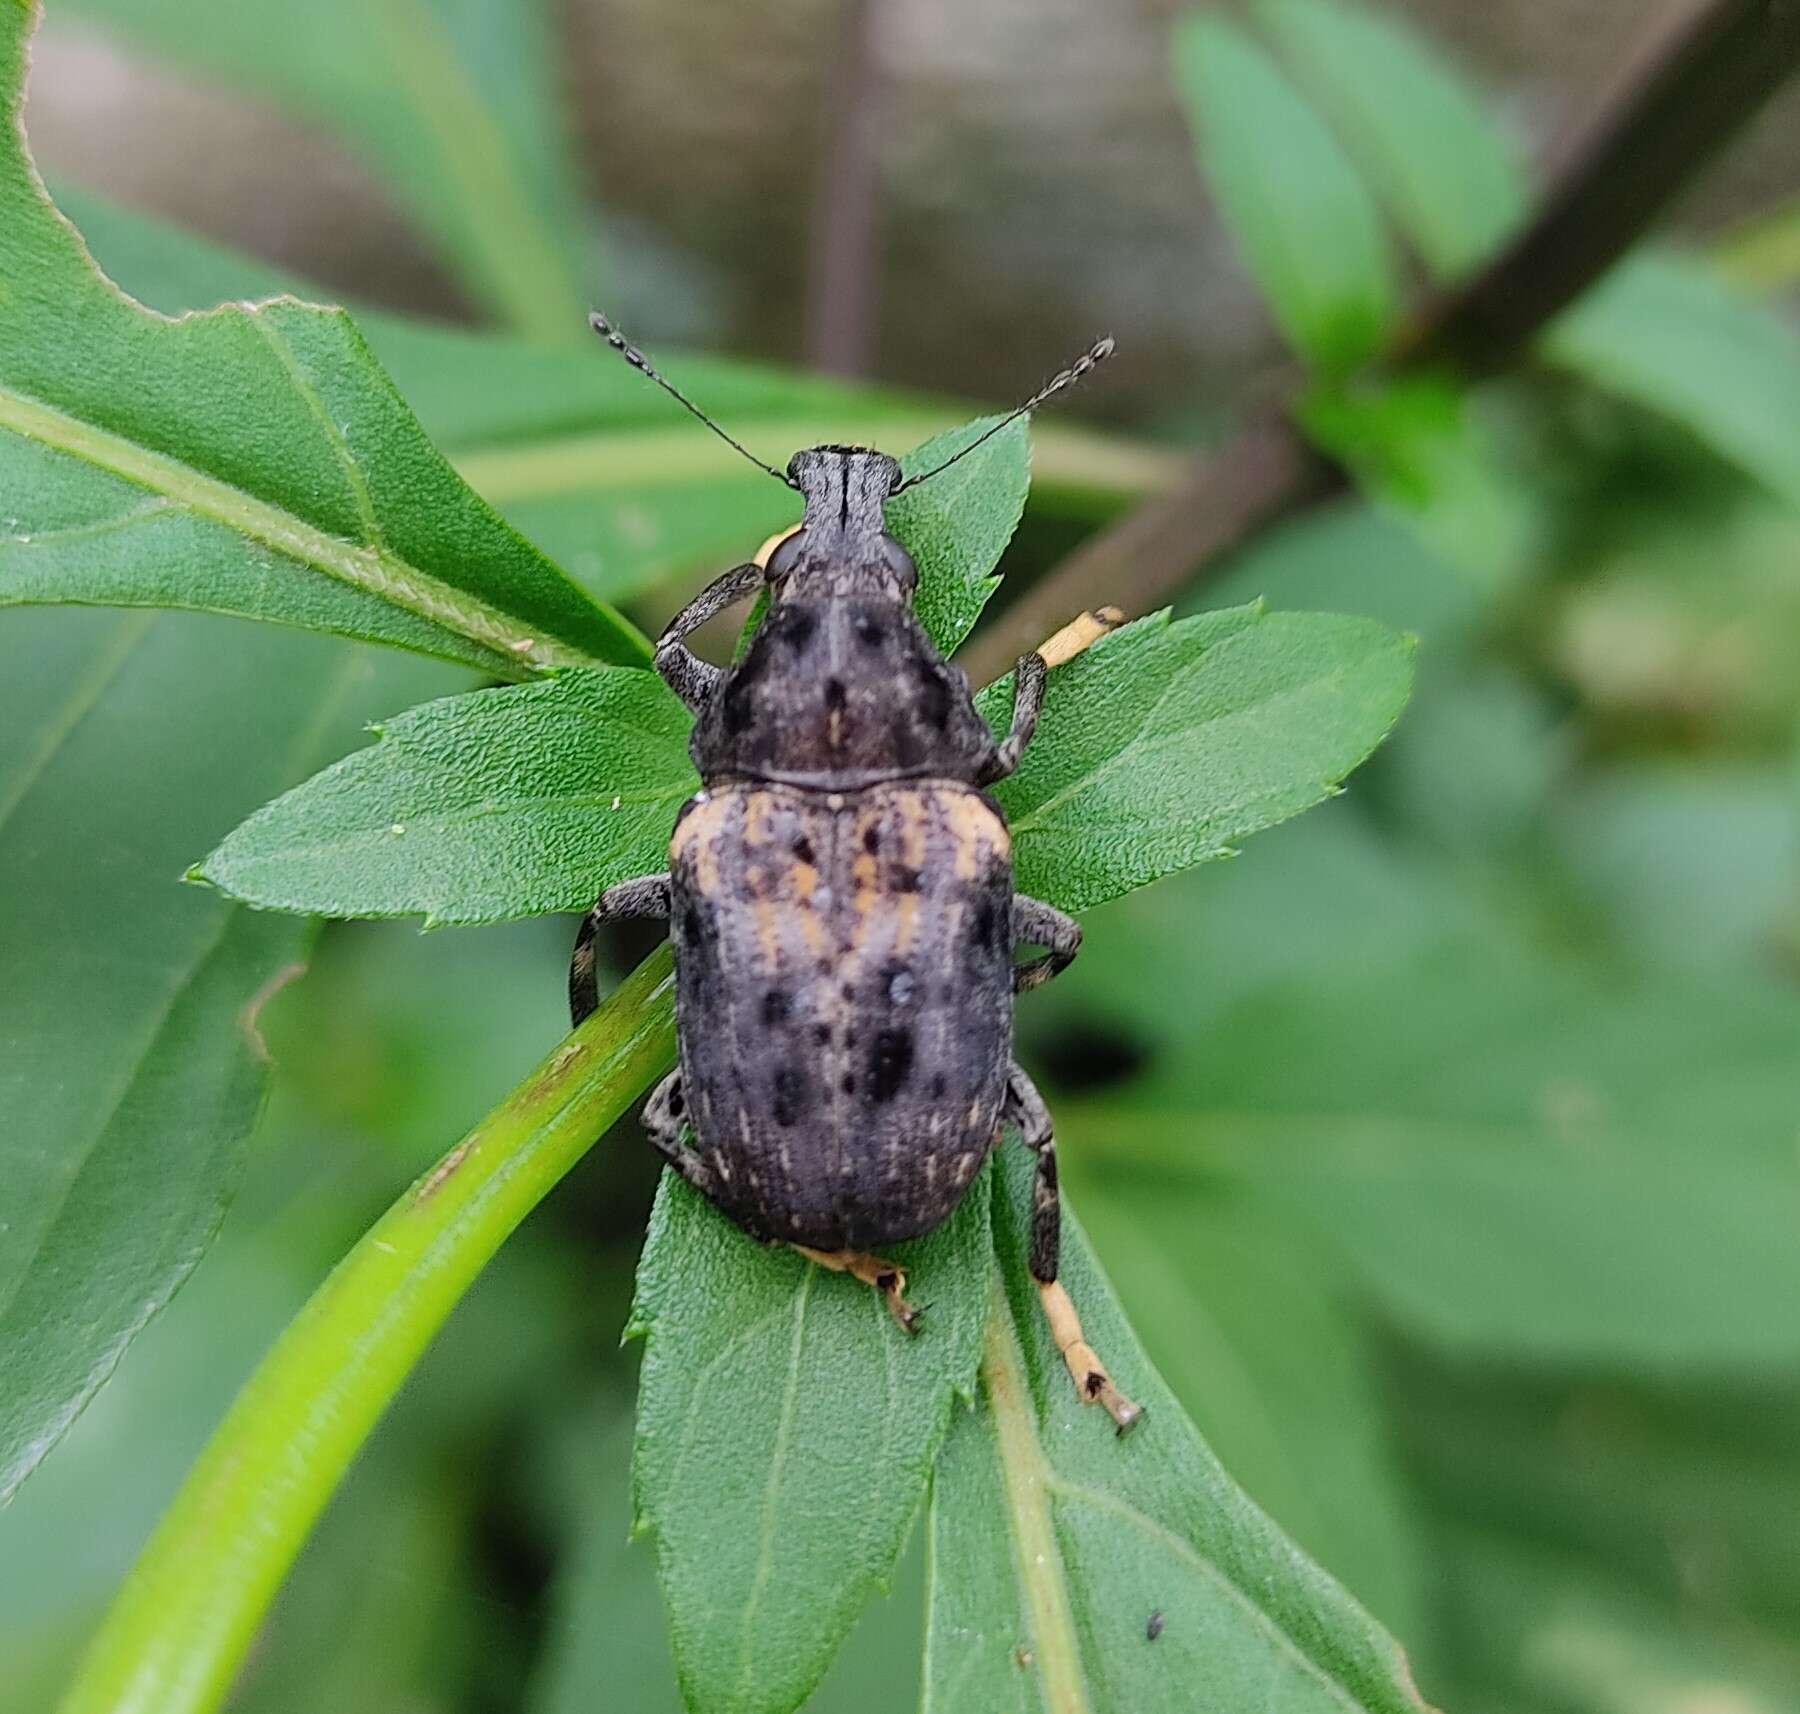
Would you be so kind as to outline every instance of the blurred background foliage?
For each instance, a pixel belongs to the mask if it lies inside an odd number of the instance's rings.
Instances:
[[[1462,1714],[1771,1714],[1800,1705],[1800,369],[1795,352],[1800,104],[1778,99],[1674,212],[1685,254],[1625,269],[1550,335],[1538,364],[1472,390],[1442,379],[1336,385],[1391,333],[1403,302],[1482,255],[1526,200],[1525,175],[1625,72],[1646,23],[1625,3],[1268,4],[1169,33],[1170,8],[1060,0],[666,7],[629,0],[530,5],[67,0],[53,7],[30,91],[35,150],[106,268],[168,310],[303,280],[358,303],[380,358],[458,467],[579,578],[654,629],[697,582],[787,520],[773,487],[724,465],[625,369],[568,360],[590,297],[642,339],[864,371],[873,389],[716,359],[682,359],[680,381],[764,454],[867,431],[899,446],[955,414],[921,389],[1003,400],[1110,326],[1120,373],[1040,432],[1038,483],[1006,570],[1016,587],[1268,395],[1288,342],[1314,375],[1305,420],[1359,484],[1260,535],[1184,598],[1370,613],[1421,635],[1420,689],[1398,733],[1343,797],[1220,864],[1093,912],[1081,963],[1021,1010],[1022,1053],[1057,1107],[1066,1183],[1153,1356],[1236,1477],[1408,1644],[1427,1697]],[[656,1160],[624,1124],[507,1247],[421,1368],[285,1589],[231,1706],[248,1714],[677,1708],[648,1551],[624,1545],[634,1353],[617,1350]],[[46,1710],[110,1593],[244,1373],[338,1254],[562,1032],[563,922],[419,935],[403,925],[334,925],[264,1023],[279,1069],[244,1187],[214,1252],[0,1522],[0,1704]],[[811,1708],[889,1714],[915,1706],[921,1593],[916,1563],[868,1614]],[[868,149],[880,243],[856,338],[820,332],[835,149]],[[136,805],[151,850],[207,848],[192,803],[172,792]],[[453,670],[407,663],[363,687],[374,710],[456,686]],[[840,111],[844,80],[874,103],[861,145]],[[228,621],[181,618],[197,649],[232,647]],[[10,614],[16,636],[110,618]]]

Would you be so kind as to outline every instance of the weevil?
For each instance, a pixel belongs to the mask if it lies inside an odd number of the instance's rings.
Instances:
[[[1083,1399],[1102,1405],[1123,1433],[1140,1415],[1085,1340],[1073,1303],[1059,1281],[1060,1203],[1053,1124],[1039,1092],[1012,1055],[1013,997],[1066,969],[1082,942],[1074,919],[1014,890],[1008,821],[987,789],[1014,771],[1039,722],[1048,672],[1123,621],[1116,608],[1087,613],[1016,664],[1010,730],[997,740],[973,703],[966,674],[943,658],[913,613],[918,571],[886,524],[885,505],[1085,375],[1113,349],[1104,339],[1012,414],[934,469],[905,478],[896,459],[862,446],[818,446],[795,453],[784,473],[759,460],[697,408],[598,314],[593,330],[729,444],[803,497],[801,524],[710,584],[673,619],[655,647],[655,668],[695,717],[690,750],[703,784],[675,819],[668,870],[608,887],[582,921],[570,963],[570,1010],[577,1024],[596,1007],[595,936],[607,921],[666,917],[675,954],[678,1065],[649,1096],[641,1123],[666,1162],[754,1239],[783,1243],[876,1289],[902,1330],[918,1329],[903,1270],[877,1252],[937,1227],[953,1211],[1008,1124],[1035,1154],[1028,1261],[1055,1342]],[[732,605],[766,591],[767,615],[738,661],[721,669],[694,654],[686,639]]]

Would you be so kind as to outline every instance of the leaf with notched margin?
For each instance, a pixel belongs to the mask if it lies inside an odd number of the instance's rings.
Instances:
[[[1329,796],[1391,729],[1411,692],[1412,641],[1370,620],[1327,614],[1273,613],[1247,606],[1171,622],[1165,612],[1127,626],[1051,675],[1039,729],[1016,774],[995,789],[1013,828],[1018,888],[1076,912],[1229,850],[1231,841],[1276,824]],[[983,690],[977,704],[998,730],[1011,713],[1011,677]]]

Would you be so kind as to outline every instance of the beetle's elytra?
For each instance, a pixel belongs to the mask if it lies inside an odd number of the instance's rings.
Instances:
[[[1123,1431],[1140,1415],[1085,1342],[1073,1305],[1057,1280],[1060,1212],[1052,1122],[1037,1090],[1012,1057],[1012,997],[1068,965],[1082,938],[1072,918],[1013,889],[1010,838],[1001,807],[982,789],[1012,772],[1036,728],[1048,671],[1121,621],[1115,609],[1086,615],[1017,665],[1011,730],[997,742],[974,707],[965,674],[942,658],[911,610],[918,573],[885,524],[884,504],[909,481],[892,458],[866,448],[826,446],[797,452],[783,477],[804,496],[803,521],[767,554],[721,575],[676,617],[656,646],[655,667],[696,717],[690,748],[703,785],[676,818],[668,871],[608,888],[582,922],[570,969],[571,1011],[577,1023],[598,1004],[592,940],[603,921],[632,916],[668,917],[676,962],[679,1065],[649,1097],[642,1122],[666,1161],[750,1235],[792,1246],[877,1288],[902,1328],[916,1329],[902,1271],[873,1252],[935,1228],[952,1211],[1008,1123],[1036,1155],[1029,1263],[1056,1342],[1084,1399],[1102,1404]],[[693,655],[684,639],[730,605],[766,588],[769,613],[740,661],[723,670]],[[1013,415],[1019,415],[1077,379],[1112,349],[1105,340]],[[629,361],[694,409],[597,315],[592,324]],[[1018,946],[1045,950],[1016,963]]]

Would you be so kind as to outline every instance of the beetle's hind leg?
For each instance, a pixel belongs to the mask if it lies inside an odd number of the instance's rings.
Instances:
[[[683,1143],[682,1134],[687,1122],[686,1104],[681,1069],[671,1072],[656,1086],[641,1112],[641,1123],[650,1140],[668,1164],[699,1192],[711,1198],[718,1187],[718,1176],[712,1162],[704,1155]]]
[[[1139,1420],[1143,1410],[1119,1389],[1085,1337],[1072,1299],[1058,1280],[1060,1252],[1060,1199],[1052,1119],[1039,1092],[1023,1069],[1014,1064],[1010,1067],[1003,1118],[1018,1125],[1023,1141],[1036,1155],[1028,1262],[1052,1336],[1083,1402],[1101,1404],[1123,1434]]]
[[[574,944],[569,971],[569,999],[572,1024],[580,1024],[599,1005],[594,943],[600,926],[607,921],[635,918],[668,918],[672,907],[670,874],[666,872],[620,883],[604,891],[582,921]]]
[[[916,1333],[923,1312],[905,1299],[906,1276],[904,1270],[890,1261],[862,1252],[851,1250],[823,1251],[795,1243],[792,1248],[815,1263],[832,1271],[844,1272],[879,1292],[889,1312],[902,1330],[910,1334]]]

